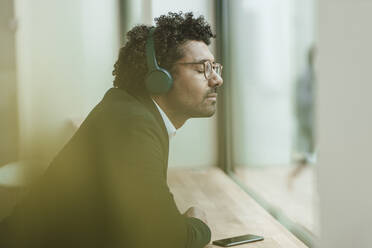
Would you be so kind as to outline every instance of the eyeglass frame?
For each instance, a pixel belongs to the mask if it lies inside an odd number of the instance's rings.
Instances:
[[[213,73],[209,74],[212,75],[208,78],[206,74],[206,64],[209,63],[211,64],[212,71],[214,71],[217,75],[221,77],[222,75],[222,73],[223,65],[219,63],[212,62],[209,60],[203,60],[199,62],[184,62],[174,63],[177,64],[203,64],[204,74],[206,80],[210,80],[212,77]],[[220,68],[220,73],[217,72],[214,68],[215,66],[219,66]]]

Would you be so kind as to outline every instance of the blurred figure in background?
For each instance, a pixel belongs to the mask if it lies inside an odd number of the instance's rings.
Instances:
[[[296,165],[295,169],[291,172],[290,177],[292,179],[300,173],[306,165],[315,163],[316,159],[315,148],[315,125],[314,120],[315,114],[314,115],[315,92],[315,76],[314,67],[315,47],[313,44],[309,50],[307,56],[307,65],[304,71],[300,76],[296,83],[295,94],[296,103],[295,106],[295,111],[297,122],[296,145],[296,152],[294,156],[294,161]]]
[[[121,50],[113,71],[115,87],[108,90],[102,100],[91,112],[71,139],[54,159],[44,175],[32,188],[30,193],[15,210],[13,214],[0,224],[0,247],[12,248],[35,247],[83,247],[174,248],[178,247],[201,248],[210,242],[211,234],[204,211],[192,206],[183,215],[179,212],[167,185],[167,176],[169,140],[182,125],[190,118],[211,116],[216,112],[217,88],[223,84],[221,76],[222,66],[214,61],[214,57],[209,50],[210,39],[215,37],[203,16],[194,17],[192,13],[171,13],[155,18],[155,27],[140,25],[133,28],[127,34],[128,40]]]

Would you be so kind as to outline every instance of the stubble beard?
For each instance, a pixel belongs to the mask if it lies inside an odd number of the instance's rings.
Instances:
[[[190,106],[182,106],[184,107],[179,106],[179,110],[183,108],[183,111],[176,111],[179,113],[184,116],[185,119],[196,118],[204,118],[211,117],[215,114],[217,101],[210,100],[208,99],[208,95],[212,93],[217,93],[217,88],[214,88],[209,91],[204,95],[203,99],[198,105]]]
[[[206,98],[205,98],[203,103],[200,106],[197,111],[194,110],[191,114],[191,118],[204,118],[211,117],[215,114],[216,110],[216,102],[209,103]]]

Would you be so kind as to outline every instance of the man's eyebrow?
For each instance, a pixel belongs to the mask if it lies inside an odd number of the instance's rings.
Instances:
[[[212,61],[210,62],[215,63],[214,59],[203,59],[195,61],[195,63],[204,63],[206,61]]]

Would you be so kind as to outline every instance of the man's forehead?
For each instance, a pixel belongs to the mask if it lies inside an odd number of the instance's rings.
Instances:
[[[182,48],[184,55],[181,61],[194,62],[196,62],[206,60],[214,61],[214,57],[212,53],[210,51],[208,47],[204,42],[200,41],[187,41],[183,46]]]

